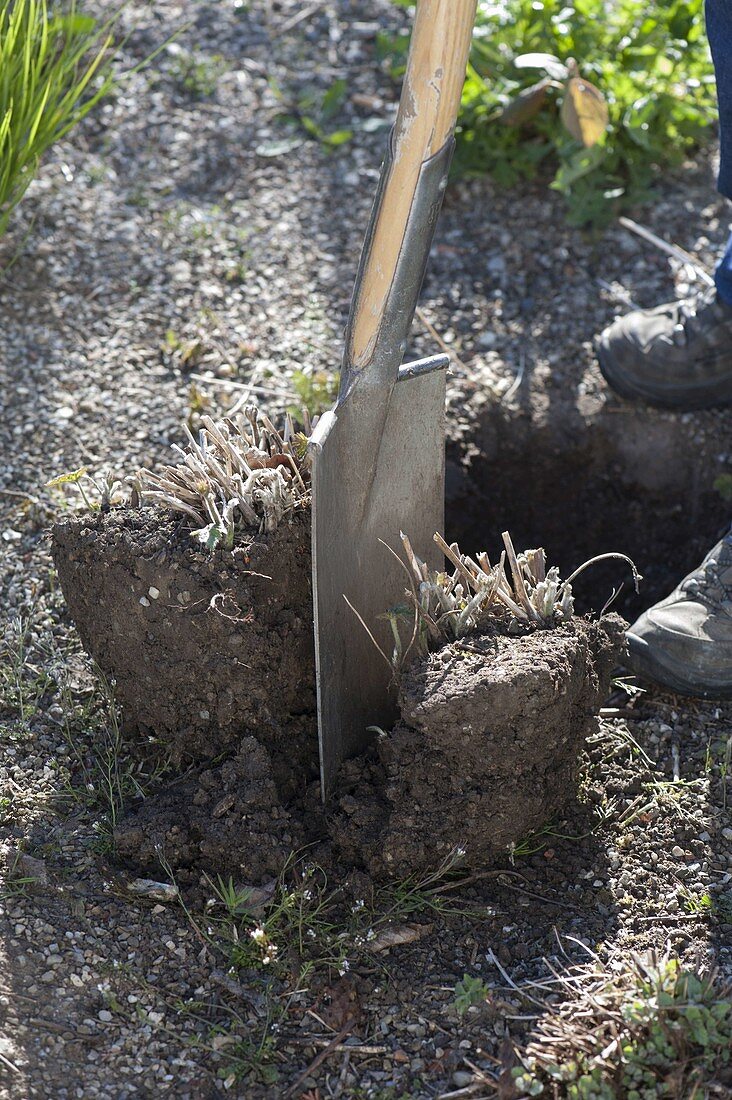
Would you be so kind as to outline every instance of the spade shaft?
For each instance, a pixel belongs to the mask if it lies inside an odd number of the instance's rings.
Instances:
[[[322,417],[310,441],[313,464],[313,566],[318,713],[323,798],[331,792],[340,763],[368,746],[376,729],[392,726],[397,705],[393,672],[388,663],[394,640],[384,613],[402,601],[406,576],[387,547],[400,550],[400,530],[408,534],[418,556],[437,565],[434,531],[442,531],[444,515],[444,420],[446,356],[439,356],[405,367],[401,366],[444,193],[454,146],[453,137],[475,16],[476,0],[419,0],[398,115],[392,131],[355,284],[336,406]],[[353,610],[373,633],[371,639]]]

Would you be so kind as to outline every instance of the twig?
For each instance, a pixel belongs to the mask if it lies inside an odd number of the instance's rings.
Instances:
[[[714,280],[706,268],[701,265],[697,258],[679,246],[667,242],[645,227],[640,225],[627,217],[621,216],[618,221],[627,229],[646,240],[658,248],[682,262],[690,265],[697,273],[702,280],[710,286],[714,286]]]
[[[468,369],[465,363],[458,355],[455,350],[448,345],[429,320],[420,306],[415,311],[417,318],[440,348],[455,363],[468,373]]]
[[[478,1080],[463,1088],[446,1093],[439,1094],[437,1100],[457,1100],[462,1097],[474,1097],[477,1090],[485,1088],[483,1081]],[[475,1100],[480,1100],[476,1096]]]
[[[0,1062],[1,1062],[14,1072],[20,1074],[21,1072],[17,1066],[1,1053],[0,1054]]]
[[[353,1029],[355,1022],[351,1017],[341,1030],[313,1060],[310,1064],[299,1076],[296,1080],[283,1094],[284,1099],[294,1096],[306,1078],[312,1074],[331,1054],[336,1052],[337,1049],[346,1037]]]
[[[521,386],[525,372],[526,360],[524,349],[521,347],[519,353],[519,368],[515,378],[511,386],[501,397],[501,404],[511,399]]]
[[[392,662],[376,640],[372,632],[361,615],[351,603],[344,593],[343,597],[348,606],[356,616],[361,624],[364,628],[378,651],[384,659],[392,672],[393,674],[394,668]]]
[[[316,13],[320,9],[325,6],[325,0],[315,0],[317,1],[298,12],[286,21],[278,28],[272,31],[271,38],[279,37],[287,33]]]
[[[521,996],[545,1011],[549,1008],[545,1001],[539,1001],[524,990],[519,987],[508,974],[496,956],[492,949],[489,949],[486,956],[487,961],[493,964],[499,972],[509,987],[515,991]]]
[[[603,289],[615,298],[633,310],[640,310],[641,308],[623,287],[616,288],[611,284],[600,278],[596,278],[595,282]]]
[[[188,377],[192,380],[201,382],[207,385],[225,387],[236,390],[244,390],[248,396],[254,393],[280,397],[290,400],[297,400],[297,396],[294,392],[274,386],[253,385],[249,383],[242,383],[229,379],[212,377],[195,373],[191,373]]]

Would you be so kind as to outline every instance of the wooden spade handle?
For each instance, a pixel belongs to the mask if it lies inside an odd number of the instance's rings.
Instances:
[[[418,179],[424,162],[440,151],[452,136],[460,103],[478,0],[419,0],[415,20],[398,114],[393,134],[391,171],[385,183],[361,280],[350,323],[351,341],[347,356],[355,368],[366,366],[372,357],[401,250]]]

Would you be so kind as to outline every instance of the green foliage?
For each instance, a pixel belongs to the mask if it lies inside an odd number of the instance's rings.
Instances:
[[[732,473],[722,473],[714,480],[713,485],[714,489],[725,502],[732,502]]]
[[[70,0],[61,12],[56,4],[50,10],[47,0],[0,0],[0,233],[4,232],[12,212],[20,201],[37,171],[41,158],[51,145],[68,133],[114,87],[112,31],[117,16],[103,23],[80,12],[76,0]]]
[[[353,136],[353,129],[334,128],[333,123],[347,97],[349,87],[343,78],[337,80],[326,90],[306,89],[293,94],[285,91],[271,78],[270,89],[281,104],[280,117],[282,122],[289,123],[328,148],[335,148],[350,141]],[[276,156],[296,148],[299,142],[287,139],[259,146],[257,151],[263,156]]]
[[[604,225],[621,209],[649,198],[653,184],[663,170],[681,162],[688,152],[710,138],[716,105],[713,75],[703,25],[703,0],[480,0],[476,30],[457,133],[456,171],[467,176],[489,173],[502,185],[510,186],[520,179],[534,177],[539,170],[553,172],[552,187],[566,196],[569,222],[576,225]],[[559,103],[566,95],[566,85],[560,83],[575,59],[581,74],[601,92],[609,108],[609,126],[597,143],[588,148],[568,133],[560,118]],[[381,51],[389,54],[397,76],[404,63],[407,43],[404,35],[387,43],[382,38]],[[544,58],[526,58],[530,54],[545,54]]]
[[[208,55],[193,53],[182,48],[173,51],[173,59],[170,69],[171,76],[177,85],[194,99],[210,98],[215,94],[219,78],[227,71],[228,66],[224,57],[218,54]]]
[[[454,1007],[459,1017],[463,1017],[469,1008],[483,1004],[488,998],[490,994],[489,988],[481,978],[474,977],[465,973],[463,979],[455,985]]]
[[[293,388],[298,398],[298,403],[290,406],[288,410],[294,418],[299,419],[304,408],[312,416],[319,415],[331,408],[337,397],[339,381],[339,374],[322,371],[306,371],[297,369],[293,372],[291,380]]]
[[[683,970],[677,960],[665,958],[659,961],[636,960],[622,976],[611,978],[590,994],[594,1011],[558,1017],[563,1042],[531,1043],[522,1065],[513,1071],[514,1083],[524,1096],[548,1095],[577,1100],[615,1100],[618,1096],[636,1100],[702,1095],[704,1086],[725,1072],[732,1059],[732,1005],[728,991],[717,989],[713,979]]]

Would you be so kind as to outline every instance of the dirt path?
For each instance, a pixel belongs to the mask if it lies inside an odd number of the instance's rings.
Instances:
[[[446,881],[401,884],[374,897],[359,897],[357,881],[322,914],[309,908],[300,928],[337,961],[297,985],[300,956],[282,962],[296,938],[293,921],[280,923],[280,969],[243,950],[234,974],[220,915],[134,897],[110,846],[109,828],[121,807],[157,782],[158,750],[132,758],[118,741],[112,705],[82,652],[52,574],[46,534],[52,514],[73,496],[44,489],[49,478],[84,465],[121,474],[166,458],[183,420],[206,404],[219,411],[241,396],[244,382],[273,410],[294,399],[300,369],[332,371],[395,91],[373,58],[376,32],[398,26],[401,13],[383,0],[316,4],[168,1],[164,6],[132,3],[126,19],[136,26],[124,55],[136,60],[187,23],[174,45],[53,154],[30,190],[1,255],[18,257],[1,284],[0,552],[4,642],[0,651],[0,835],[7,870],[0,905],[0,1096],[10,1098],[277,1096],[297,1082],[314,1097],[432,1097],[470,1086],[505,1057],[505,1037],[520,1035],[532,1010],[512,986],[547,975],[546,965],[586,958],[578,940],[609,958],[668,945],[692,966],[716,963],[732,975],[732,835],[728,807],[732,706],[692,703],[652,693],[604,723],[591,749],[582,802],[489,875],[454,891]],[[674,293],[668,260],[616,226],[595,241],[563,225],[561,201],[538,185],[507,194],[482,180],[451,189],[423,296],[425,314],[459,355],[451,385],[452,458],[479,455],[470,434],[524,371],[509,401],[517,416],[578,409],[638,427],[638,415],[607,395],[593,361],[591,338],[619,309],[623,292],[647,306]],[[711,165],[703,158],[667,183],[661,199],[638,217],[710,263],[726,235],[728,210],[713,192]],[[336,124],[355,128],[355,139],[332,152],[276,117],[282,100],[328,89],[344,76],[348,92]],[[709,454],[708,484],[732,462],[728,412],[681,417],[647,414],[656,438]],[[715,539],[725,508],[718,504],[697,517],[698,545],[671,548],[666,572]],[[465,973],[484,980],[491,997],[458,1015],[455,988]],[[412,942],[375,953],[368,950],[388,918],[400,927],[417,924]],[[340,884],[323,885],[313,871],[314,885],[298,887],[325,898]],[[623,536],[622,507],[601,537]],[[570,495],[563,525],[584,523]],[[415,327],[415,352],[432,351],[431,339]]]

